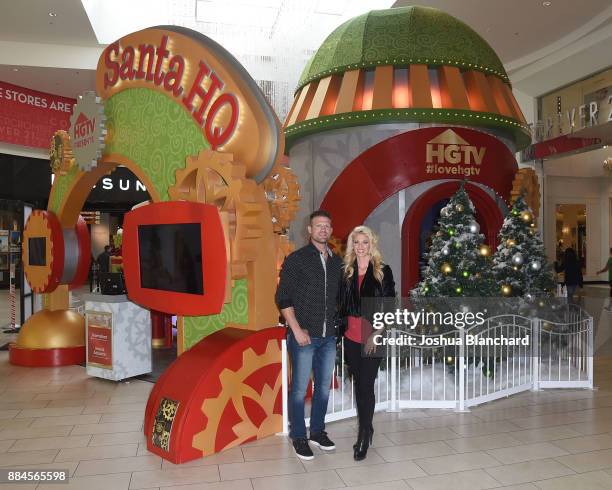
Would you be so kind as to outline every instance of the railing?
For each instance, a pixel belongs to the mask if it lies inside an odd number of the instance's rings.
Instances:
[[[404,408],[445,408],[463,411],[471,407],[524,391],[551,388],[593,388],[593,318],[580,308],[572,305],[554,322],[514,315],[502,315],[489,318],[481,325],[442,334],[452,345],[415,347],[409,346],[389,346],[388,356],[383,359],[375,385],[376,410],[398,411]],[[334,373],[336,388],[331,390],[326,421],[334,421],[356,416],[353,385],[344,362],[344,347],[341,341]],[[503,346],[466,345],[465,339],[471,335],[486,339],[503,336],[515,339],[529,339],[523,344]],[[284,390],[289,384],[288,356],[283,354]],[[396,336],[398,332],[392,329],[386,333],[390,336]],[[284,423],[287,424],[287,410],[284,409]],[[283,352],[286,353],[286,346],[283,340]],[[457,345],[456,339],[463,341]]]

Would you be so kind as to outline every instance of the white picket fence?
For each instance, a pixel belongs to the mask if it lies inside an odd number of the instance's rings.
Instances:
[[[489,318],[481,325],[461,330],[457,329],[442,336],[463,337],[460,345],[422,347],[394,346],[388,356],[383,359],[375,385],[376,410],[399,411],[404,408],[444,408],[467,412],[470,407],[529,390],[535,391],[548,388],[593,388],[593,318],[577,306],[571,304],[561,323],[514,315],[504,315]],[[341,342],[339,359],[334,372],[339,387],[331,390],[326,421],[334,421],[356,416],[356,406],[352,381],[344,361],[344,348]],[[514,338],[531,337],[528,345],[503,346],[465,346],[465,337],[469,335],[476,335],[480,338],[504,336]],[[288,427],[288,409],[289,363],[285,341],[283,341],[283,405],[284,433]],[[387,335],[397,335],[396,331],[390,330]]]

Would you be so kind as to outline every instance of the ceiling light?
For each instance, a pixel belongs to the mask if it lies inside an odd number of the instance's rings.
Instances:
[[[13,68],[12,70],[15,72],[19,71],[19,68]]]
[[[547,7],[551,6],[552,2],[550,1],[543,1],[542,4],[543,6]]]
[[[48,15],[51,17],[57,17],[57,13],[53,12],[48,12]]]

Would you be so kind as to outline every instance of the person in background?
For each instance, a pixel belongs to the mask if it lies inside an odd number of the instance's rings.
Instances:
[[[378,246],[378,239],[371,229],[365,226],[358,226],[350,233],[344,258],[343,273],[339,294],[339,312],[341,323],[347,326],[344,336],[344,348],[345,358],[354,381],[359,426],[358,439],[354,446],[354,459],[358,461],[365,459],[369,446],[372,442],[374,430],[372,423],[375,405],[374,383],[377,376],[381,360],[375,349],[374,334],[381,331],[373,332],[372,321],[374,312],[384,309],[384,299],[395,298],[395,285],[391,268],[383,262]],[[370,299],[366,302],[362,302],[366,298]]]
[[[574,249],[570,247],[565,250],[562,262],[556,266],[557,272],[564,272],[565,279],[563,280],[567,290],[567,300],[568,304],[572,304],[575,302],[573,297],[578,287],[583,287],[583,278],[581,266]]]
[[[110,245],[106,245],[103,252],[97,257],[97,261],[99,268],[99,272],[101,273],[110,272],[110,262],[111,252],[110,254],[111,249]]]
[[[605,267],[596,273],[599,274],[603,273],[607,271],[608,273],[608,278],[610,289],[610,301],[606,308],[605,309],[609,311],[612,311],[612,248],[610,248],[610,255],[607,262]]]
[[[310,243],[286,257],[281,270],[276,296],[276,302],[289,328],[287,334],[287,344],[291,360],[291,382],[289,400],[290,435],[296,455],[304,461],[315,458],[308,441],[326,452],[335,449],[335,444],[329,438],[325,430],[325,419],[336,356],[337,296],[341,274],[342,260],[329,249],[328,244],[332,232],[331,219],[327,212],[321,210],[311,213],[308,229]],[[314,390],[312,398],[310,425],[310,440],[307,439],[304,415],[305,396],[312,372],[314,376]]]

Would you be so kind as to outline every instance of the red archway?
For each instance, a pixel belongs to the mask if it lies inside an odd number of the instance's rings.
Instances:
[[[451,179],[456,181],[465,179],[485,185],[507,202],[509,201],[512,182],[518,167],[513,154],[498,138],[483,132],[461,127],[429,127],[403,133],[387,139],[366,150],[347,165],[333,183],[323,200],[320,207],[332,214],[334,225],[334,236],[344,240],[352,228],[363,223],[370,213],[385,200],[401,190],[422,182]],[[443,150],[451,146],[456,150],[467,150],[463,157],[455,158],[453,163],[441,163]],[[479,155],[479,164],[467,155],[468,150]],[[475,172],[468,176],[464,172],[468,169]],[[491,198],[491,203],[497,206]]]
[[[442,183],[426,191],[416,199],[407,212],[402,225],[402,296],[406,297],[418,281],[419,275],[420,237],[419,233],[422,221],[429,209],[440,200],[451,197],[459,188],[460,182],[452,181]],[[495,200],[483,189],[473,184],[467,183],[466,190],[476,209],[481,227],[481,231],[485,236],[486,241],[493,250],[497,247],[497,234],[503,222],[503,216]]]

